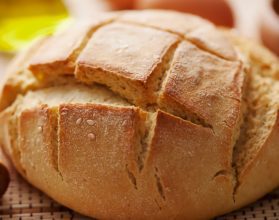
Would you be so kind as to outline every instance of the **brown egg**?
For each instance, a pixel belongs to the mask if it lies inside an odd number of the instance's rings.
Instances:
[[[278,55],[279,55],[279,0],[268,0],[269,4],[266,4],[262,11],[261,27],[260,31],[261,33],[261,37],[264,44],[270,49]]]
[[[110,3],[112,7],[112,9],[117,10],[132,9],[134,5],[134,2],[136,1],[132,0],[105,0]]]
[[[0,197],[2,197],[2,196],[6,191],[10,181],[10,178],[9,173],[6,167],[0,162]]]
[[[216,24],[219,25],[231,27],[234,25],[233,13],[227,1],[225,0],[168,0],[138,0],[135,7],[140,9],[149,8],[171,9],[186,12],[188,12],[199,15],[205,18],[210,20]]]

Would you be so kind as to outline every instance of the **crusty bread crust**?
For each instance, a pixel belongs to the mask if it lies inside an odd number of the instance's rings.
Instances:
[[[276,80],[278,59],[272,55],[263,59],[230,33],[222,33],[210,23],[195,16],[173,12],[151,11],[124,12],[117,15],[111,14],[98,15],[96,22],[76,25],[71,29],[49,37],[23,54],[20,63],[11,75],[18,80],[18,75],[25,82],[32,78],[33,82],[25,86],[8,79],[4,86],[0,101],[0,142],[18,170],[28,181],[61,203],[83,214],[101,219],[208,219],[235,209],[255,200],[279,185],[278,163],[279,123],[278,109],[279,98],[275,93],[279,87]],[[266,81],[263,92],[258,91],[258,85]],[[6,96],[7,84],[13,96]],[[268,94],[257,99],[256,94]],[[56,50],[58,42],[62,48]],[[255,140],[261,140],[256,145]]]

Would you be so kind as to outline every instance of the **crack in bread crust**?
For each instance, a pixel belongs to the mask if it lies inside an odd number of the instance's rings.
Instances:
[[[166,67],[179,39],[174,35],[149,28],[141,28],[131,25],[118,23],[114,23],[105,27],[96,33],[94,37],[90,40],[85,50],[81,53],[77,63],[77,68],[75,74],[77,79],[87,84],[98,83],[107,85],[115,92],[128,99],[133,103],[137,105],[146,105],[156,103],[156,93],[160,86],[160,79],[164,73]],[[107,42],[105,37],[112,35],[115,37]],[[115,61],[110,59],[111,56],[115,57]],[[131,60],[131,63],[127,63],[127,60]]]
[[[147,154],[148,154],[150,147],[151,141],[154,135],[154,131],[156,123],[155,116],[156,118],[156,113],[153,113],[149,112],[146,119],[145,124],[145,130],[143,134],[141,137],[140,144],[141,148],[138,155],[138,164],[139,172],[140,172],[144,169],[145,163],[147,161],[145,161],[148,156]]]
[[[138,16],[137,12],[131,12],[125,13],[116,20],[120,21],[124,23],[129,23],[141,26],[148,27],[169,32],[183,38],[185,40],[187,40],[194,44],[199,48],[223,59],[230,60],[237,60],[237,56],[235,50],[221,33],[217,33],[213,24],[207,21],[196,16],[185,15],[181,13],[174,15],[170,11],[167,16],[162,16],[161,11],[159,10],[147,10],[142,13],[142,16]],[[176,22],[179,15],[185,24],[177,22],[177,24],[169,21],[176,18]],[[218,44],[214,44],[214,41],[218,42]],[[217,45],[221,43],[221,46]]]
[[[154,168],[155,172],[154,176],[156,181],[156,185],[158,190],[158,192],[163,200],[166,200],[165,191],[164,193],[164,188],[159,175],[159,171],[157,167]]]
[[[127,164],[126,165],[126,171],[129,179],[134,186],[137,191],[137,180],[134,174],[132,174],[134,173],[130,171]]]
[[[230,59],[229,59],[223,56],[211,49],[206,48],[204,45],[204,43],[196,39],[187,36],[183,36],[183,34],[176,32],[168,30],[159,27],[153,26],[155,25],[142,24],[135,21],[134,22],[126,20],[120,20],[121,22],[135,25],[144,27],[148,27],[153,28],[159,30],[165,31],[176,35],[180,38],[181,38],[185,41],[189,41],[189,42],[194,44],[194,45],[200,49],[212,54],[213,55],[218,57],[222,59],[229,60],[233,60],[236,58]],[[213,31],[217,31],[215,30],[213,29]]]
[[[52,151],[53,163],[55,169],[58,173],[62,181],[64,181],[63,178],[63,176],[59,167],[59,163],[60,157],[59,159],[60,152],[59,154],[60,148],[60,144],[59,135],[60,131],[59,122],[60,119],[59,118],[60,116],[57,107],[52,107],[50,110],[50,124],[53,125],[49,128],[51,128],[50,134],[51,132],[52,139],[51,139],[53,143],[52,145],[54,146]]]
[[[164,56],[162,63],[164,67],[159,71],[158,76],[156,80],[155,93],[156,95],[156,89],[160,93],[162,89],[162,85],[167,77],[167,74],[170,68],[171,68],[170,63],[172,62],[173,56],[176,50],[178,43],[176,43],[170,49]],[[98,26],[92,29],[87,33],[87,37],[84,38],[79,48],[75,50],[74,51],[70,56],[70,57],[74,56],[74,60],[76,60],[87,45],[89,40],[89,36],[93,36],[94,39],[94,35],[98,30],[108,26],[111,23],[116,23],[114,22],[122,19],[118,19],[116,18],[109,21],[110,22],[105,22]],[[192,121],[194,123],[199,124],[206,127],[213,128],[213,126],[205,121],[196,114],[192,112],[188,112],[188,113],[182,115],[175,112],[169,112],[184,119]],[[149,104],[146,109],[154,109],[154,104],[158,106],[158,101],[157,102]],[[42,87],[47,87],[52,86],[52,82],[48,85]],[[155,110],[162,108],[160,107],[155,107]],[[180,38],[182,35],[176,32]],[[144,108],[146,107],[143,105],[138,105]],[[159,29],[153,26],[152,26],[153,29]],[[39,86],[33,90],[39,89],[40,86]],[[162,29],[160,29],[166,32],[168,30]],[[52,81],[56,81],[55,77]],[[127,95],[123,97],[127,98]],[[169,110],[165,109],[163,110],[167,111]],[[158,95],[157,94],[157,98],[158,100]]]
[[[113,15],[111,17],[97,18],[92,22],[83,21],[74,23],[71,28],[57,33],[48,38],[43,45],[40,46],[30,61],[29,69],[32,71],[36,78],[40,81],[45,81],[52,80],[58,75],[73,75],[76,64],[76,60],[79,55],[86,45],[87,45],[88,41],[97,30],[110,23],[115,19]],[[60,46],[57,49],[57,43]],[[53,53],[54,49],[57,52]]]

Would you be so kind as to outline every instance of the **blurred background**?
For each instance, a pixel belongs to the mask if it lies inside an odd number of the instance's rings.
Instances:
[[[279,56],[279,0],[27,0],[0,0],[0,78],[3,73],[8,61],[13,57],[15,53],[27,45],[33,39],[41,35],[50,34],[55,30],[69,24],[72,19],[89,19],[92,15],[103,11],[152,8],[169,9],[192,13],[199,15],[214,22],[217,25],[233,28],[241,34],[251,38],[251,40],[259,41],[268,47]]]

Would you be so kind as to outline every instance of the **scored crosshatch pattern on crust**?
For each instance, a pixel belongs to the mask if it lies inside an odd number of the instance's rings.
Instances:
[[[140,88],[146,89],[151,96],[159,96],[151,93],[159,93],[164,79],[168,74],[172,60],[174,54],[178,48],[177,44],[184,41],[188,41],[203,51],[219,56],[221,58],[232,61],[237,59],[234,48],[228,42],[209,22],[195,16],[183,15],[184,19],[194,18],[194,23],[197,25],[192,27],[190,23],[186,25],[190,26],[189,30],[182,24],[170,30],[168,28],[137,22],[128,23],[125,17],[126,13],[123,14],[115,14],[102,18],[98,18],[96,22],[81,24],[75,24],[68,30],[60,32],[47,39],[38,46],[33,57],[28,57],[25,66],[28,66],[39,82],[51,80],[56,81],[50,75],[75,75],[76,80],[91,84],[95,82],[104,84],[117,93],[123,95],[123,98],[129,99],[126,93],[121,92],[122,87],[133,93]],[[206,33],[197,37],[197,41],[188,40],[187,36],[196,30],[201,30],[196,26],[206,27],[210,32],[211,37],[213,31],[217,35],[203,43],[203,37],[208,35]],[[131,79],[132,81],[120,86],[121,88],[114,89],[109,82],[113,75],[117,75],[116,82],[120,83],[121,75],[125,75],[124,81]],[[214,48],[215,50],[200,45],[200,42],[210,47],[213,46],[207,43],[217,41],[221,48]],[[222,49],[231,52],[232,59],[222,55]],[[99,71],[104,75],[106,75],[104,79],[99,80],[94,74]],[[112,35],[111,44],[105,44],[102,38],[106,38]],[[66,51],[56,47],[62,44],[71,46]],[[152,101],[145,99],[143,104],[154,104],[155,101],[153,97]],[[110,54],[113,54],[116,60],[104,58]],[[39,88],[31,87],[30,90],[36,90],[41,88],[38,84]],[[182,29],[185,36],[179,32],[178,28]],[[16,74],[20,76],[28,73],[23,72]],[[50,87],[54,85],[40,85],[43,87]],[[25,93],[27,90],[21,91],[19,89],[18,93]],[[70,31],[74,31],[75,35],[71,36]],[[125,45],[122,45],[121,41],[125,40]],[[218,55],[211,51],[219,51]],[[124,62],[120,58],[127,60],[129,62]],[[91,51],[98,51],[97,55]],[[81,69],[86,66],[85,72]],[[27,76],[32,78],[32,73]],[[46,47],[50,52],[46,53]],[[153,13],[157,16],[156,12],[150,11]],[[89,75],[93,80],[88,79]]]
[[[222,38],[214,28],[204,20],[195,17],[198,26],[183,30],[183,23],[176,27],[168,24],[171,29],[167,29],[163,26],[158,26],[156,19],[147,23],[127,22],[126,17],[121,17],[115,21],[109,20],[85,30],[83,39],[72,37],[66,39],[74,46],[68,51],[59,51],[59,53],[51,53],[44,57],[44,47],[39,48],[39,52],[31,62],[31,70],[38,79],[38,85],[21,89],[16,87],[17,92],[24,94],[27,90],[38,90],[44,92],[43,88],[53,88],[53,84],[42,84],[50,79],[58,82],[59,77],[64,73],[71,76],[71,81],[81,81],[87,84],[98,83],[102,84],[105,89],[111,90],[120,97],[129,101],[138,110],[142,110],[149,114],[156,114],[157,118],[153,118],[155,134],[150,133],[150,147],[148,143],[141,143],[140,157],[146,160],[146,169],[153,170],[153,165],[160,164],[160,168],[155,167],[155,175],[157,183],[162,187],[161,180],[169,174],[164,172],[164,155],[170,155],[176,158],[177,151],[184,151],[185,145],[180,145],[173,154],[168,154],[168,139],[163,146],[159,141],[158,135],[164,136],[169,131],[164,131],[163,127],[169,126],[173,132],[171,121],[184,128],[189,130],[202,127],[199,131],[210,137],[216,136],[216,140],[223,144],[212,144],[212,150],[203,159],[210,159],[207,168],[210,172],[200,169],[205,179],[211,179],[217,182],[225,178],[229,179],[229,186],[223,190],[228,190],[228,194],[234,195],[231,177],[238,178],[234,174],[231,162],[233,146],[238,138],[243,115],[241,104],[243,98],[245,77],[244,69],[231,44],[226,42],[226,38]],[[33,112],[21,114],[22,124],[21,132],[24,137],[26,131],[25,126],[29,126]],[[35,159],[29,165],[29,158],[32,158],[32,150],[23,144],[25,152],[22,156],[22,162],[31,167]],[[64,38],[63,34],[57,38],[51,37],[47,47],[54,48]],[[125,165],[132,184],[137,188],[137,177],[129,170],[131,166]],[[54,158],[55,168],[58,172],[61,164],[67,166],[68,162],[62,163]],[[183,132],[176,132],[173,136],[182,141],[185,136]],[[194,181],[188,186],[195,189],[203,186],[200,182],[196,183]],[[36,113],[46,113],[52,115],[53,111],[47,108]],[[157,158],[152,155],[144,156],[147,150],[152,153],[156,152]],[[189,167],[185,161],[181,160],[181,168]],[[53,126],[48,122],[44,125],[50,129],[55,130]],[[186,94],[183,87],[192,93],[184,97],[181,93]],[[108,44],[104,39],[108,36],[113,36]],[[120,45],[122,39],[132,45]],[[92,113],[96,107],[88,105]],[[165,193],[161,192],[161,199],[165,200]],[[62,70],[57,72],[53,71],[57,66]],[[114,54],[115,59],[108,58],[110,54]],[[57,115],[53,114],[54,119],[47,118],[54,122]],[[189,172],[196,179],[196,172]],[[212,208],[205,206],[205,213]],[[170,192],[166,192],[166,197],[171,196]],[[141,95],[138,101],[135,94]],[[93,132],[89,137],[94,140]],[[189,59],[188,54],[192,55],[193,59]],[[33,92],[35,97],[40,92]],[[204,65],[197,65],[197,61],[202,63]],[[184,32],[176,32],[177,28]],[[162,113],[159,109],[163,109],[166,113]],[[158,128],[159,123],[165,124]],[[190,134],[190,140],[195,139]],[[65,80],[62,84],[67,84],[67,80]],[[55,103],[60,107],[62,103]],[[79,167],[72,163],[72,167]],[[191,46],[184,47],[186,43]],[[161,204],[157,203],[159,210]],[[143,58],[149,58],[143,62]],[[195,66],[190,70],[189,66]],[[73,110],[78,109],[74,105]],[[146,134],[140,134],[141,138]],[[160,145],[156,150],[156,144]],[[216,157],[212,163],[212,157]],[[208,103],[212,106],[207,108]],[[139,124],[143,121],[141,117]],[[134,141],[138,140],[136,135]],[[26,154],[28,149],[30,155]],[[181,71],[186,74],[179,74]],[[207,79],[211,77],[215,80]],[[214,85],[209,84],[214,81]],[[47,100],[45,104],[49,104]]]
[[[233,145],[242,117],[239,102],[242,98],[242,86],[244,79],[244,71],[240,64],[233,48],[225,39],[219,41],[221,33],[217,32],[211,24],[200,18],[192,16],[198,26],[188,27],[183,26],[177,27],[185,32],[181,33],[176,30],[171,30],[155,25],[151,26],[134,22],[130,23],[121,18],[101,25],[94,29],[82,48],[74,57],[70,55],[76,52],[68,52],[63,60],[68,61],[77,68],[72,68],[72,74],[77,80],[87,84],[100,83],[139,108],[151,113],[161,109],[172,115],[156,114],[157,119],[153,120],[158,137],[150,131],[146,133],[150,142],[143,145],[139,155],[139,164],[147,164],[145,170],[153,170],[153,166],[160,163],[162,179],[167,178],[168,174],[164,171],[165,167],[161,160],[152,155],[164,158],[164,154],[168,154],[169,138],[165,143],[164,147],[160,146],[160,136],[171,135],[167,130],[165,135],[155,126],[162,125],[169,120],[186,130],[201,129],[203,134],[211,140],[212,147],[207,144],[208,154],[204,153],[202,159],[206,160],[227,151],[226,156],[217,156],[214,162],[208,161],[208,167],[203,171],[204,175],[200,175],[195,172],[190,176],[195,180],[203,176],[198,185],[192,181],[187,189],[178,185],[174,182],[170,183],[169,187],[178,190],[179,194],[190,188],[196,189],[203,188],[205,183],[210,179],[212,180],[208,187],[210,192],[216,192],[215,197],[222,196],[218,186],[214,188],[214,184],[220,184],[222,179],[228,180],[224,186],[219,186],[230,195],[233,195],[233,173],[231,163]],[[53,74],[54,78],[60,74],[53,71],[54,66],[65,68],[70,64],[66,62],[56,62],[57,58],[52,59],[48,56],[44,63],[44,55],[40,51],[31,62],[30,68],[34,75],[42,76],[42,80]],[[203,34],[207,36],[207,30],[210,35],[209,40],[196,36],[195,40],[187,39],[196,29],[206,30]],[[182,167],[186,171],[195,158],[186,161],[181,159],[178,165],[174,165],[173,170]],[[184,69],[179,64],[180,62],[197,67],[191,71],[186,71],[184,75],[179,74]],[[229,56],[213,44],[207,42],[216,41],[229,51]],[[185,83],[178,88],[170,89],[170,85],[179,77],[178,81]],[[187,87],[192,95],[179,97],[179,90],[184,93],[183,87]],[[177,138],[183,143],[184,132],[177,132]],[[205,103],[206,106],[200,106],[201,111],[195,111],[194,107],[199,103]],[[201,138],[196,149],[201,149],[206,138]],[[176,150],[184,152],[186,145],[180,145]],[[208,76],[214,81],[214,85],[207,85]],[[218,85],[222,85],[222,89],[207,89]],[[136,179],[140,182],[141,174],[134,174]],[[209,97],[211,108],[207,107],[206,101]],[[220,106],[226,106],[225,112],[220,111]],[[228,203],[232,203],[232,197],[225,199]],[[159,209],[167,206],[163,203],[158,205]],[[191,197],[185,199],[184,203],[192,201]],[[43,57],[38,64],[36,56]],[[228,79],[227,83],[222,83],[222,78]],[[62,172],[59,168],[64,166],[58,163],[58,171]],[[187,59],[187,56],[193,56],[192,60]],[[197,65],[197,62],[203,62],[202,66]],[[183,20],[187,20],[190,16],[185,16]],[[189,146],[189,150],[198,151]],[[169,191],[166,196],[172,197]],[[171,155],[175,158],[175,150]],[[141,172],[149,178],[149,174]],[[144,152],[150,152],[147,157]],[[176,115],[180,119],[173,119]],[[190,135],[185,139],[194,137]],[[230,107],[228,102],[233,102]],[[188,47],[182,47],[185,43]],[[60,147],[58,154],[62,152]],[[171,126],[170,130],[176,129]],[[214,119],[210,122],[208,118]],[[56,44],[55,39],[52,44]],[[216,70],[221,67],[221,71]],[[200,75],[196,79],[195,75]],[[221,119],[218,115],[223,115]]]

